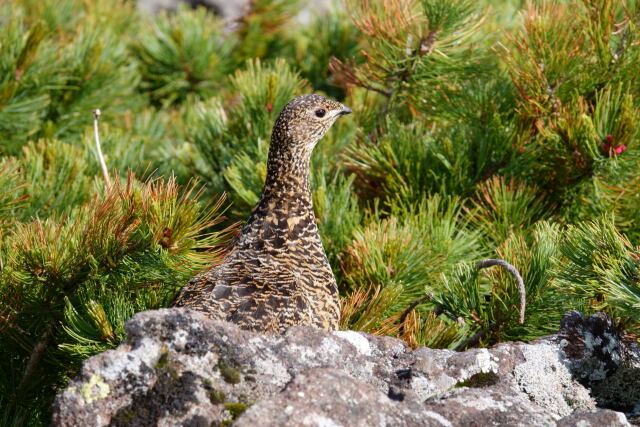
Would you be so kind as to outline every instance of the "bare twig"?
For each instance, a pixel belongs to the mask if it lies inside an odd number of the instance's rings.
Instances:
[[[20,390],[24,387],[35,372],[37,367],[49,345],[50,340],[52,337],[52,327],[48,327],[41,336],[32,351],[28,361],[22,378],[16,390]]]
[[[406,319],[410,312],[414,310],[417,306],[423,302],[433,298],[433,294],[429,293],[424,296],[413,302],[404,310],[400,317],[400,321],[399,321],[401,325],[400,332],[401,335],[404,334],[404,323]]]
[[[420,304],[425,301],[430,299],[433,298],[433,294],[429,293],[415,301],[410,304],[408,308],[404,310],[400,317],[400,321],[403,323],[409,313],[413,310]]]
[[[346,88],[350,85],[361,87],[368,90],[376,92],[388,98],[392,97],[392,91],[388,89],[382,89],[366,83],[361,78],[360,79],[351,65],[344,63],[337,58],[333,56],[330,58],[329,69],[336,80],[336,81]]]
[[[522,324],[524,323],[524,319],[526,306],[526,292],[524,282],[520,274],[516,268],[512,265],[504,260],[492,259],[485,259],[480,261],[476,264],[476,268],[480,269],[489,267],[497,265],[502,267],[514,277],[516,281],[520,295],[520,300],[519,323]]]
[[[103,177],[108,188],[111,184],[108,171],[104,157],[102,151],[100,140],[98,124],[101,113],[99,109],[93,110],[94,120],[94,134],[96,143],[97,153],[98,158],[102,171]]]
[[[454,349],[456,351],[461,351],[466,349],[475,345],[486,335],[487,331],[486,329],[482,329],[476,332],[476,333],[466,340],[457,345]]]

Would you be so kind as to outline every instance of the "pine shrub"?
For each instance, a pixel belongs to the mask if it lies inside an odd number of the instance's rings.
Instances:
[[[0,425],[46,425],[54,394],[69,382],[85,358],[118,345],[125,337],[124,322],[136,312],[168,306],[182,284],[220,259],[239,222],[249,216],[264,183],[271,127],[281,108],[295,95],[322,92],[352,107],[354,114],[338,122],[314,150],[311,175],[318,227],[342,295],[341,327],[400,337],[413,346],[462,349],[512,340],[529,340],[556,331],[564,310],[607,311],[619,326],[637,333],[640,328],[640,146],[639,3],[634,0],[493,1],[445,0],[343,0],[325,15],[307,15],[302,26],[296,16],[305,3],[298,0],[256,0],[235,22],[225,22],[202,8],[180,7],[174,12],[145,17],[129,0],[17,0],[0,4],[0,297]],[[501,267],[477,268],[483,258],[500,258],[518,269],[526,289],[524,322],[520,321],[521,295],[514,277]],[[99,129],[111,183],[105,182],[96,155],[92,110],[102,110]]]

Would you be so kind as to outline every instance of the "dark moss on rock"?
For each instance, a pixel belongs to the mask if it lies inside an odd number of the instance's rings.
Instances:
[[[236,418],[241,414],[249,407],[252,405],[248,404],[245,404],[237,402],[233,403],[228,403],[224,405],[225,410],[228,410],[234,418]]]
[[[455,387],[462,387],[481,388],[491,386],[497,384],[499,381],[499,377],[496,373],[492,372],[481,372],[473,375],[466,380],[457,383]]]
[[[225,382],[232,384],[239,384],[241,381],[241,373],[239,370],[232,367],[228,365],[223,362],[219,362],[218,366],[221,375]]]
[[[225,403],[226,399],[226,397],[225,393],[219,390],[213,389],[207,391],[207,394],[212,404],[221,404]]]
[[[572,344],[591,339],[578,328],[566,331],[559,343],[553,336],[533,343],[503,343],[489,349],[476,349],[460,352],[422,348],[411,350],[400,340],[350,331],[328,332],[302,327],[291,328],[284,336],[249,333],[230,323],[209,320],[205,315],[191,311],[173,309],[139,313],[127,323],[129,338],[124,345],[84,361],[80,375],[59,395],[54,408],[52,426],[83,425],[217,425],[233,423],[236,427],[264,425],[298,425],[306,416],[340,425],[383,425],[412,425],[421,426],[442,425],[443,419],[452,425],[520,425],[524,419],[530,425],[555,425],[555,421],[582,410],[583,417],[611,420],[607,425],[618,426],[628,425],[619,412],[596,413],[596,398],[575,378],[585,378],[570,369],[588,369],[592,358],[601,356]],[[637,370],[635,347],[621,342],[619,354],[626,357],[615,372],[603,380],[611,383],[620,374],[627,382],[617,382],[621,388],[633,387]],[[86,393],[97,385],[100,393]],[[627,393],[624,398],[634,399],[635,393]],[[563,346],[575,351],[563,353]]]

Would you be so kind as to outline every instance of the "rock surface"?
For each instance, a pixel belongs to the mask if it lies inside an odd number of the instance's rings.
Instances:
[[[149,14],[156,14],[163,10],[173,12],[182,4],[188,5],[192,7],[202,6],[208,8],[223,19],[228,22],[234,21],[248,12],[251,7],[251,0],[138,0],[137,3],[142,11]],[[301,2],[301,8],[300,12],[296,18],[300,22],[305,23],[309,22],[314,15],[320,14],[324,14],[331,8],[332,0],[317,0],[313,1],[305,1]]]
[[[202,6],[209,9],[219,16],[226,20],[232,20],[242,16],[249,7],[249,0],[137,0],[139,8],[144,12],[150,14],[156,14],[162,11],[175,12],[180,5],[186,5],[192,7]]]
[[[603,400],[590,394],[589,386],[602,386],[621,369],[625,369],[629,389],[638,391],[637,347],[620,344],[620,335],[600,326],[607,320],[586,318],[576,311],[565,316],[560,334],[530,343],[504,343],[489,349],[476,349],[463,352],[422,348],[413,351],[401,340],[350,331],[325,332],[305,327],[293,327],[283,336],[248,333],[229,323],[209,320],[199,313],[182,309],[166,309],[136,314],[127,324],[128,340],[116,349],[95,356],[85,361],[79,376],[55,399],[52,426],[80,425],[87,426],[119,425],[198,426],[220,425],[232,422],[239,426],[384,426],[407,425],[423,426],[548,425],[578,426],[601,425],[618,426],[629,425],[622,413],[597,408],[598,402],[612,403],[611,393]],[[627,393],[618,409],[630,411],[639,401]],[[607,342],[595,334],[605,331],[612,340]]]
[[[586,318],[579,311],[569,311],[563,317],[558,335],[559,344],[567,356],[568,366],[577,379],[585,386],[590,389],[595,397],[597,405],[627,411],[632,411],[634,407],[640,412],[640,351],[638,345],[632,339],[626,340],[624,334],[617,330],[610,318],[603,313],[597,313]]]

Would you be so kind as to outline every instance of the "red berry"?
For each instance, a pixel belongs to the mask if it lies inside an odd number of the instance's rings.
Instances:
[[[616,146],[615,153],[618,154],[618,155],[623,153],[627,149],[626,145],[621,145],[617,147]]]

